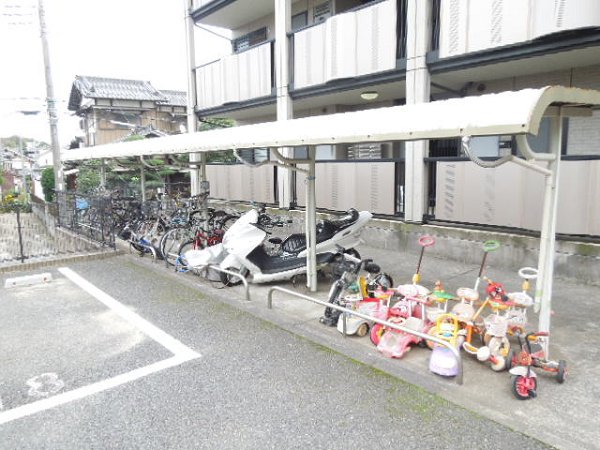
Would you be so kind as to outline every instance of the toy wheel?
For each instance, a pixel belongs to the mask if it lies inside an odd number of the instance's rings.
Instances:
[[[506,358],[510,352],[511,348],[510,342],[507,337],[497,337],[486,334],[484,337],[484,345],[489,347],[492,355],[499,356]]]
[[[515,397],[520,400],[525,400],[536,397],[537,381],[536,377],[528,377],[520,375],[512,376],[512,391]]]
[[[567,364],[565,360],[559,360],[558,363],[558,368],[556,376],[557,381],[562,384],[565,380],[568,372],[567,369]]]
[[[369,325],[366,323],[362,323],[358,328],[356,332],[356,335],[359,337],[363,337],[367,335],[369,331]]]
[[[371,342],[376,346],[378,345],[384,332],[384,328],[383,325],[376,323],[378,324],[374,324],[372,328],[371,327],[370,338]]]
[[[502,356],[494,356],[494,359],[492,360],[491,369],[496,372],[498,372],[503,371],[506,367],[506,359]]]

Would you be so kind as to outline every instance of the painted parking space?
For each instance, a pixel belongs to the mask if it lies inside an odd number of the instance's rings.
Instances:
[[[2,343],[0,374],[0,424],[4,423],[95,394],[175,366],[199,357],[200,355],[145,319],[68,268],[61,268],[54,272],[52,282],[1,290],[0,299],[0,336]]]

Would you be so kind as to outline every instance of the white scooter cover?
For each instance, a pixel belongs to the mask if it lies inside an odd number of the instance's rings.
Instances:
[[[224,256],[224,249],[222,244],[216,244],[218,245],[211,246],[204,249],[194,250],[190,250],[184,253],[184,257],[189,267],[193,267],[195,268],[209,265],[210,264],[218,264]]]

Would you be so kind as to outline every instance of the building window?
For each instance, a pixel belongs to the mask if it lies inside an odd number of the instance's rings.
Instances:
[[[293,15],[291,19],[291,28],[293,32],[294,32],[308,25],[308,13],[307,11],[303,11],[303,12]]]
[[[313,23],[317,23],[325,21],[327,18],[331,17],[331,3],[332,2],[328,1],[314,6],[313,19]]]
[[[257,148],[253,149],[248,149],[240,150],[239,153],[240,157],[245,161],[250,164],[257,164],[266,161],[270,160],[270,151],[266,148]]]
[[[233,46],[233,52],[236,53],[243,51],[253,46],[261,43],[267,41],[267,27],[262,28],[254,31],[233,40],[232,44]]]
[[[440,18],[441,4],[441,0],[433,0],[432,7],[432,22],[431,49],[432,51],[439,50],[440,36],[440,25],[441,27]]]

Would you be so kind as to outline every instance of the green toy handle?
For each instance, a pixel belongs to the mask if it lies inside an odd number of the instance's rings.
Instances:
[[[501,243],[495,240],[488,240],[483,243],[483,250],[486,252],[491,252],[496,250],[500,247]]]

